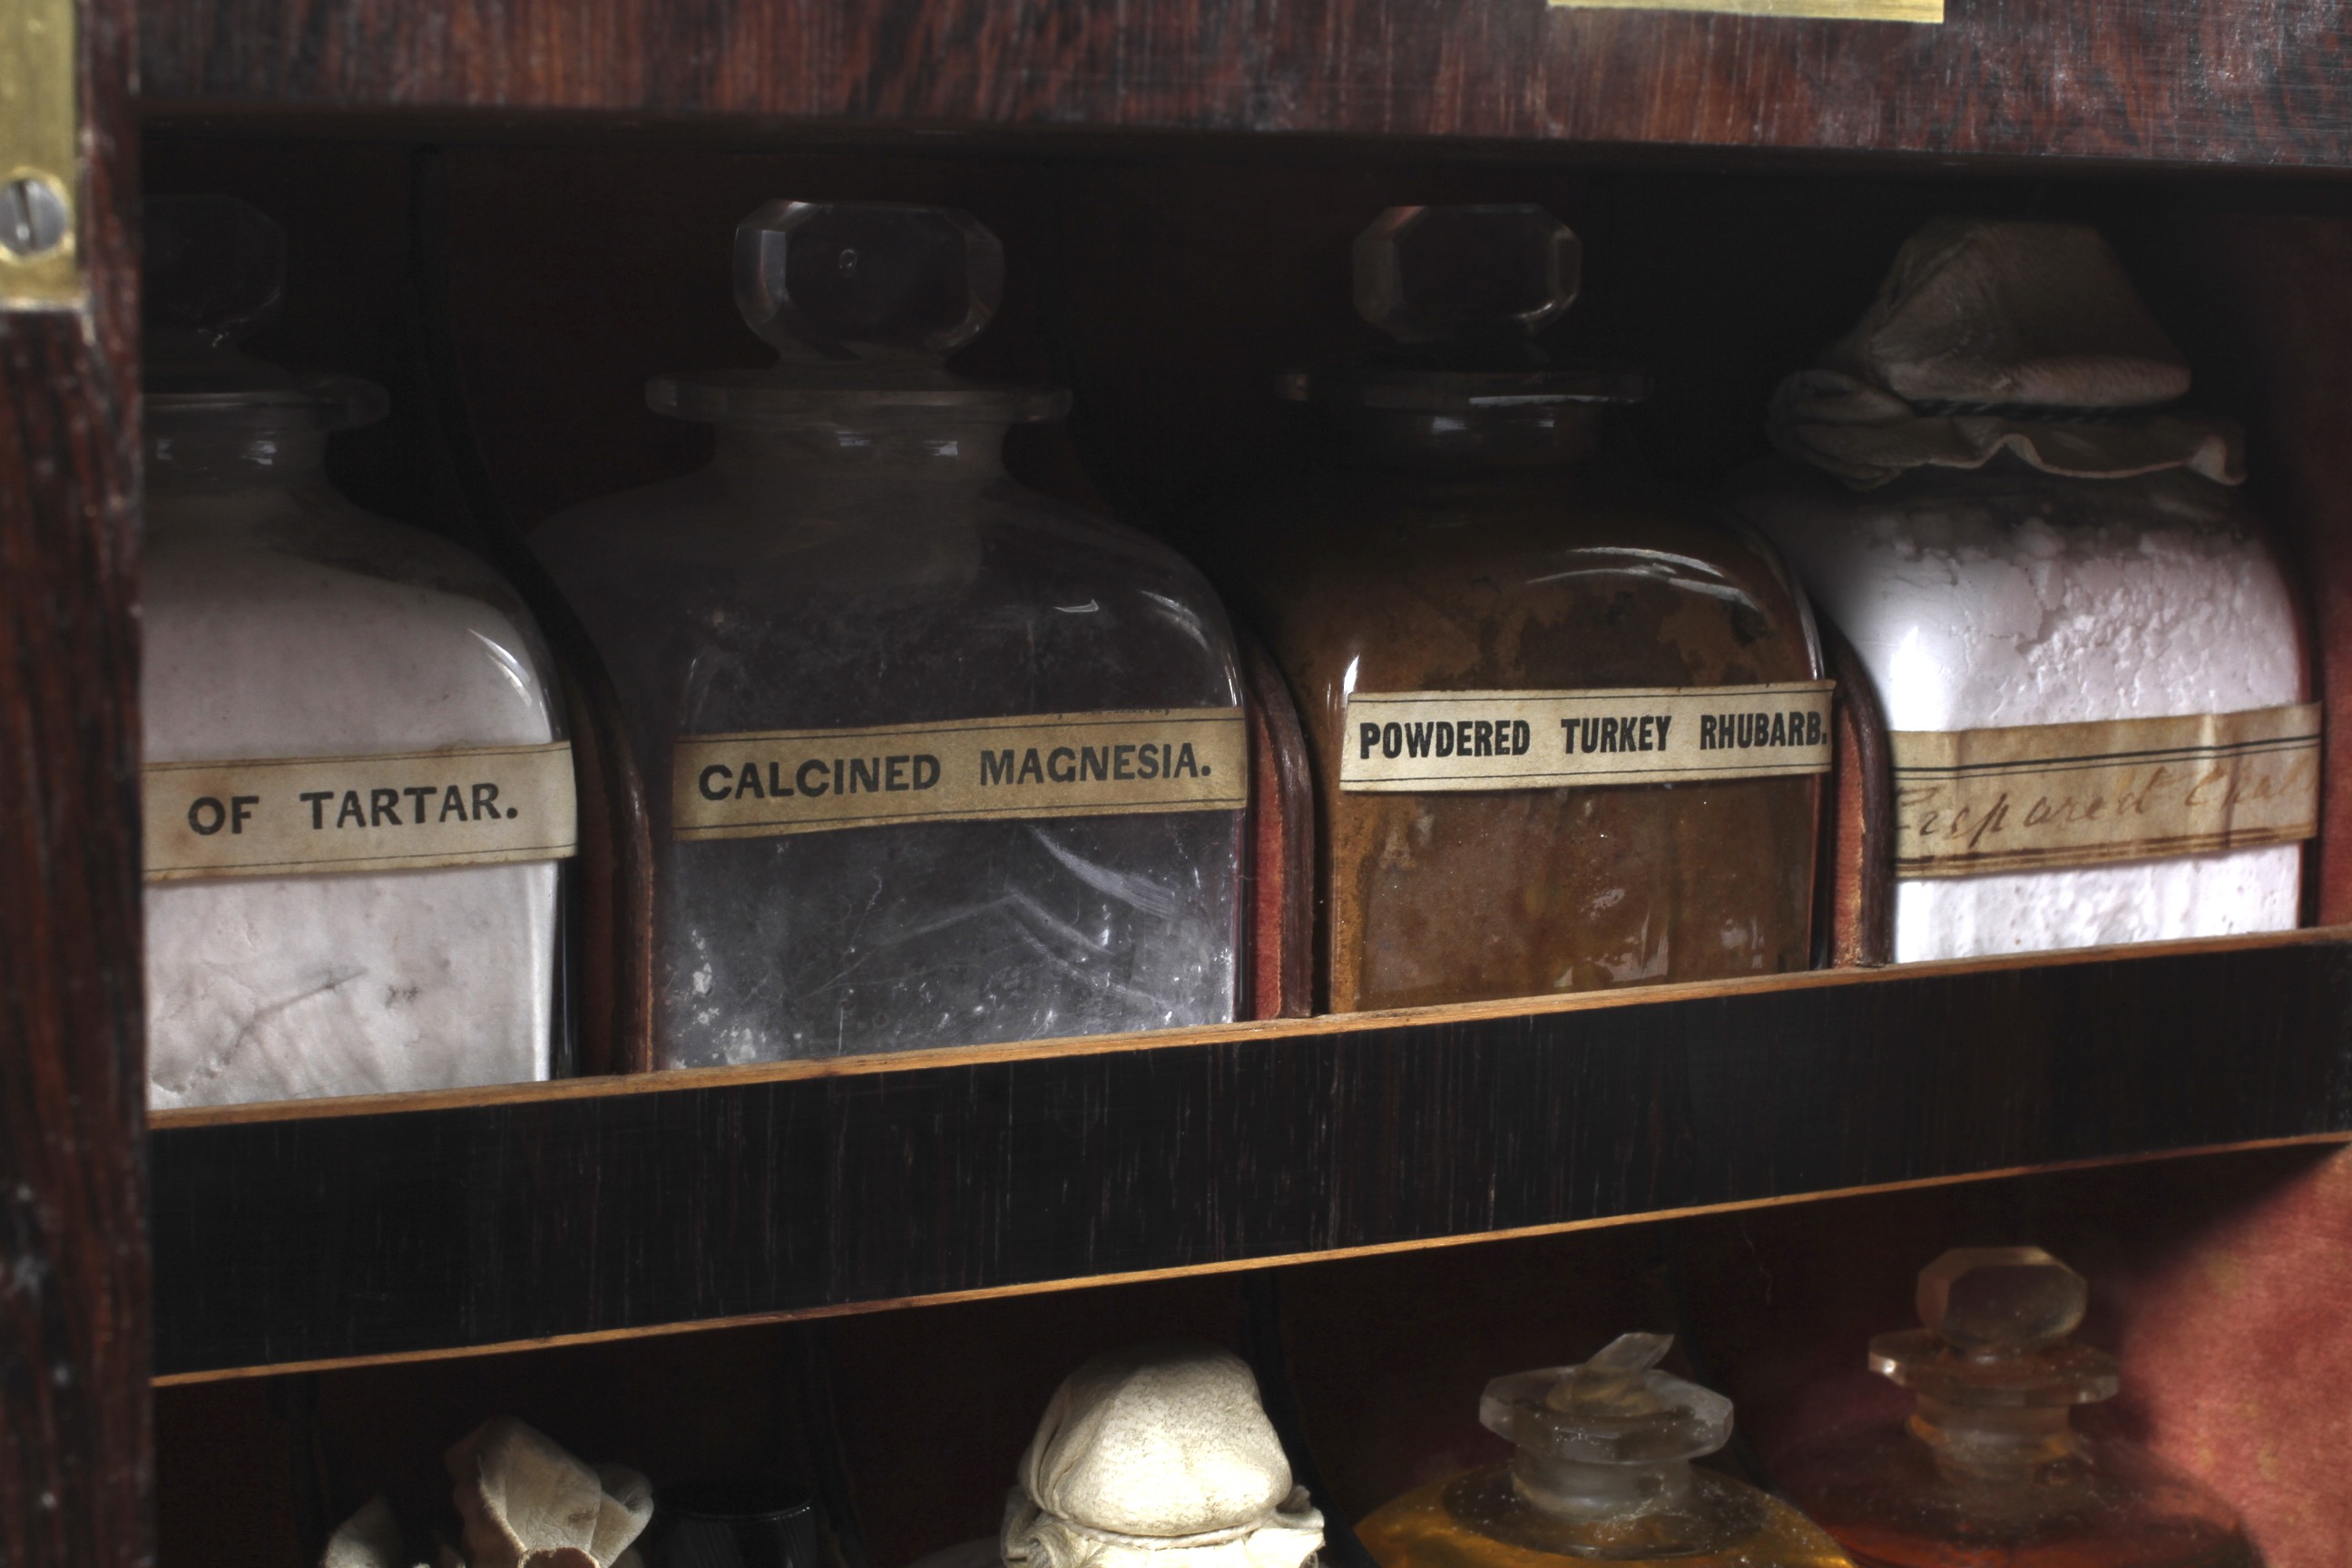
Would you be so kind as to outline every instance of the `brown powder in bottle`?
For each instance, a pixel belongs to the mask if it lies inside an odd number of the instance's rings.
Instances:
[[[1428,795],[1348,794],[1337,788],[1348,693],[1727,686],[1818,679],[1819,659],[1801,602],[1766,546],[1695,504],[1666,497],[1598,463],[1566,467],[1591,446],[1591,411],[1572,408],[1521,419],[1546,421],[1541,449],[1484,454],[1453,432],[1440,458],[1422,441],[1440,421],[1391,415],[1379,421],[1405,466],[1316,469],[1230,517],[1235,539],[1270,541],[1241,579],[1300,702],[1317,773],[1324,988],[1329,1010],[1349,1011],[1789,971],[1807,964],[1819,780],[1801,778]]]

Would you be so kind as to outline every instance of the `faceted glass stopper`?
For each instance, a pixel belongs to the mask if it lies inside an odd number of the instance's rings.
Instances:
[[[1922,1324],[1946,1342],[1964,1351],[2032,1352],[2064,1340],[2080,1325],[2087,1307],[2088,1287],[2083,1277],[2042,1249],[2029,1247],[1950,1249],[1919,1274],[1916,1300]]]
[[[1729,1439],[1733,1409],[1728,1398],[1654,1369],[1672,1344],[1672,1336],[1638,1333],[1622,1335],[1584,1364],[1517,1373],[1490,1382],[1481,1401],[1481,1423],[1518,1446],[1552,1458],[1600,1464],[1649,1464],[1695,1458],[1717,1451]]]
[[[225,195],[149,197],[143,205],[142,318],[151,353],[231,348],[274,313],[283,299],[287,237],[279,226],[250,205]]]
[[[736,230],[735,271],[738,305],[748,325],[788,359],[847,361],[941,357],[984,330],[1002,297],[1003,252],[995,237],[969,214],[950,209],[886,204],[816,203],[779,200],[752,212]]]
[[[1567,310],[1578,296],[1580,280],[1580,244],[1572,231],[1541,206],[1523,205],[1399,207],[1389,209],[1354,242],[1355,300],[1362,318],[1402,342],[1529,338]]]
[[[2070,1339],[2087,1310],[2087,1284],[2081,1276],[2039,1247],[1958,1248],[1942,1255],[1919,1275],[1916,1301],[1924,1327],[1880,1334],[1870,1342],[1869,1363],[1874,1370],[1928,1398],[1954,1405],[1987,1407],[2054,1407],[2105,1400],[2116,1394],[2119,1384],[2116,1361],[2105,1352]]]

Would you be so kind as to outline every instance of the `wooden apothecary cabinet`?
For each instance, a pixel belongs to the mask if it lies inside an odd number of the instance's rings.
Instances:
[[[2304,931],[2270,940],[1726,984],[855,1064],[222,1114],[146,1127],[138,1063],[136,195],[226,190],[268,209],[296,238],[283,357],[386,381],[402,413],[336,456],[341,482],[387,514],[459,530],[490,508],[519,522],[692,461],[691,436],[641,414],[646,373],[740,356],[717,235],[780,193],[950,201],[982,213],[1016,259],[996,365],[1073,385],[1076,422],[1016,455],[1032,480],[1166,527],[1204,476],[1242,474],[1277,445],[1266,378],[1347,339],[1346,297],[1320,271],[1371,212],[1400,200],[1541,200],[1587,239],[1586,349],[1649,364],[1663,388],[1634,427],[1654,468],[1700,484],[1757,450],[1769,384],[1841,327],[1916,221],[1945,210],[2081,216],[2105,228],[2197,367],[2201,405],[2248,422],[2255,480],[2311,603],[2332,751],[2351,732],[2352,14],[2340,3],[1952,0],[1941,26],[1366,0],[1283,9],[1238,0],[702,4],[29,0],[0,25],[0,70],[36,70],[27,18],[74,21],[81,169],[9,155],[66,193],[75,260],[60,295],[0,319],[0,1561],[92,1568],[305,1557],[353,1488],[418,1485],[443,1444],[503,1409],[659,1474],[777,1463],[856,1505],[852,1568],[887,1568],[989,1527],[1026,1425],[1060,1373],[1098,1343],[1189,1331],[1256,1348],[1341,1513],[1367,1508],[1475,1442],[1461,1391],[1493,1371],[1582,1353],[1622,1327],[1672,1327],[1741,1406],[1759,1449],[1850,1397],[1863,1336],[1904,1320],[1913,1269],[1948,1243],[2039,1239],[2089,1272],[2144,1435],[2230,1494],[2284,1568],[2352,1559],[2352,1505],[2336,1484],[2352,1359],[2340,1309],[2352,1247],[2352,803],[2335,756]],[[628,986],[591,944],[583,994],[611,1008]],[[909,1412],[968,1412],[950,1442]],[[422,412],[458,399],[468,440]]]

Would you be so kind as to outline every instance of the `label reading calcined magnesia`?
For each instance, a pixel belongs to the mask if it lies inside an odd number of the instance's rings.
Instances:
[[[145,880],[162,882],[205,878],[352,873],[568,858],[576,851],[576,807],[571,748],[565,742],[341,757],[152,763],[142,769]]]
[[[2305,704],[2222,714],[1949,731],[1896,731],[1892,735],[1898,819],[1895,872],[1903,878],[1944,878],[2195,855],[2300,841],[2317,832],[2321,717],[2317,705]]]
[[[1367,793],[1460,792],[1673,783],[1822,773],[1832,767],[1831,681],[1717,688],[1621,689],[1590,690],[1359,693],[1348,700],[1339,784],[1343,791]]]
[[[684,840],[778,836],[919,821],[966,821],[1242,809],[1247,798],[1247,733],[1241,709],[1218,708],[1055,714],[856,729],[750,732],[683,737],[675,744],[672,783],[673,833]]]

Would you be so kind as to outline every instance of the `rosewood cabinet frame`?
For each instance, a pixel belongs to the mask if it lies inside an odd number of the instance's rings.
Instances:
[[[2352,1135],[2352,405],[2351,9],[2345,0],[1951,0],[1943,27],[1545,9],[1531,0],[1143,0],[1122,8],[1057,1],[519,0],[78,0],[87,300],[72,309],[0,312],[0,1562],[33,1568],[136,1568],[152,1560],[152,1374],[174,1382],[804,1315],[1549,1231],[2081,1163]],[[2311,931],[2283,939],[1351,1020],[1279,1021],[1173,1037],[455,1097],[143,1121],[136,836],[136,362],[134,34],[142,115],[160,127],[275,123],[372,135],[633,140],[623,121],[730,142],[1207,148],[1222,156],[1268,132],[1359,138],[1557,164],[1593,151],[1721,150],[1830,161],[1896,155],[2300,175],[2336,217],[2304,215],[2295,197],[2186,247],[2230,302],[2213,311],[2226,400],[2257,416],[2254,460],[2310,592],[2331,744]],[[1869,960],[1884,912],[1846,882],[1827,938],[1847,960]],[[599,1003],[620,1016],[642,1005],[617,971]],[[2313,1292],[2344,1276],[2299,1240]],[[1259,985],[1281,1013],[1297,980],[1279,965]],[[152,1307],[146,1168],[157,1171]]]

